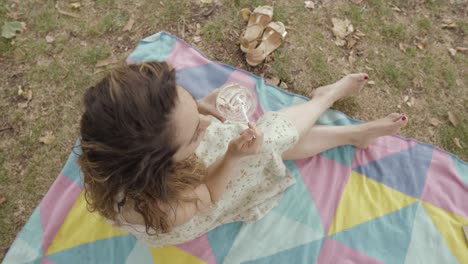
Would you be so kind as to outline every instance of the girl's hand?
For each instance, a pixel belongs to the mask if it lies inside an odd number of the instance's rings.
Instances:
[[[235,158],[240,158],[256,154],[260,151],[263,143],[263,132],[257,130],[253,123],[249,122],[248,124],[249,128],[246,129],[240,133],[238,137],[234,138],[229,144],[227,153],[230,157]]]
[[[217,109],[216,106],[216,99],[219,93],[220,89],[218,88],[209,93],[208,95],[203,98],[199,100],[197,100],[198,110],[200,114],[207,115],[211,115],[223,122],[225,121],[225,119]]]

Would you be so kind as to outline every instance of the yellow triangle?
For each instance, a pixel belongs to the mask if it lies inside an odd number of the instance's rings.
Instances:
[[[468,218],[466,218],[450,213],[445,210],[430,204],[426,202],[422,202],[423,206],[433,222],[446,241],[448,246],[460,262],[465,264],[468,259],[468,241],[466,241],[463,230],[463,225],[468,224]]]
[[[189,253],[178,248],[174,246],[167,246],[160,248],[149,248],[153,256],[154,262],[160,264],[184,264],[188,263],[195,264],[206,264],[206,262],[194,256]]]
[[[84,191],[82,191],[76,201],[72,208],[66,217],[64,222],[61,226],[54,239],[47,251],[46,255],[48,255],[86,243],[121,235],[128,234],[113,227],[105,221],[105,219],[96,213],[90,213],[86,207],[86,202],[84,198]]]
[[[328,235],[332,235],[336,233],[381,216],[400,209],[419,200],[414,198],[382,184],[374,180],[360,174],[354,171],[352,171],[348,182],[346,186],[337,209],[333,222],[329,230]]]

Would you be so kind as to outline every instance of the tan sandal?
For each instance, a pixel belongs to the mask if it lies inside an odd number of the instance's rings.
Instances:
[[[256,66],[264,61],[266,57],[279,47],[284,41],[284,39],[287,34],[284,24],[281,22],[270,22],[264,32],[262,37],[262,41],[258,47],[254,49],[247,52],[246,59],[247,63],[252,66]]]
[[[261,36],[266,26],[271,22],[273,14],[273,7],[269,6],[259,6],[250,14],[247,27],[240,39],[240,47],[243,52],[247,52],[252,49],[256,47]]]

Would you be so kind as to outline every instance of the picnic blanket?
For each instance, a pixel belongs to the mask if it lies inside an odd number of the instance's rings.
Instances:
[[[152,248],[136,240],[133,236],[112,227],[99,216],[86,210],[80,171],[76,161],[80,151],[78,142],[60,174],[15,240],[4,260],[4,264],[35,263],[52,264],[115,263],[187,263],[372,263],[468,263],[468,245],[463,235],[462,226],[468,224],[468,164],[455,156],[433,146],[397,136],[385,136],[367,149],[357,149],[351,146],[338,147],[307,159],[284,162],[298,182],[286,191],[279,205],[258,222],[249,224],[238,222],[223,225],[192,241],[180,245]],[[267,111],[272,111],[306,101],[304,97],[287,92],[265,83],[262,78],[234,67],[211,61],[196,49],[169,33],[161,32],[141,40],[126,62],[131,63],[144,61],[165,60],[173,65],[177,71],[177,81],[199,98],[228,82],[237,82],[255,91],[259,102],[255,119]],[[329,125],[346,125],[360,123],[337,111],[329,110],[320,117],[318,124]]]

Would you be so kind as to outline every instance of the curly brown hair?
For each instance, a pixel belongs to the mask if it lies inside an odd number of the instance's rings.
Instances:
[[[121,194],[125,197],[123,201],[116,201],[122,204],[127,199],[132,199],[133,210],[143,216],[147,234],[153,235],[170,231],[171,226],[168,222],[168,214],[159,207],[157,203],[170,204],[188,200],[182,193],[199,185],[205,172],[203,164],[193,155],[187,160],[177,163],[172,159],[178,148],[173,142],[174,128],[171,117],[178,97],[175,79],[175,72],[166,62],[152,62],[136,65],[128,65],[115,69],[95,85],[86,91],[84,97],[84,112],[81,119],[80,128],[82,153],[78,160],[84,176],[85,196],[90,211],[97,211],[104,217],[118,222],[115,207],[117,194]]]

